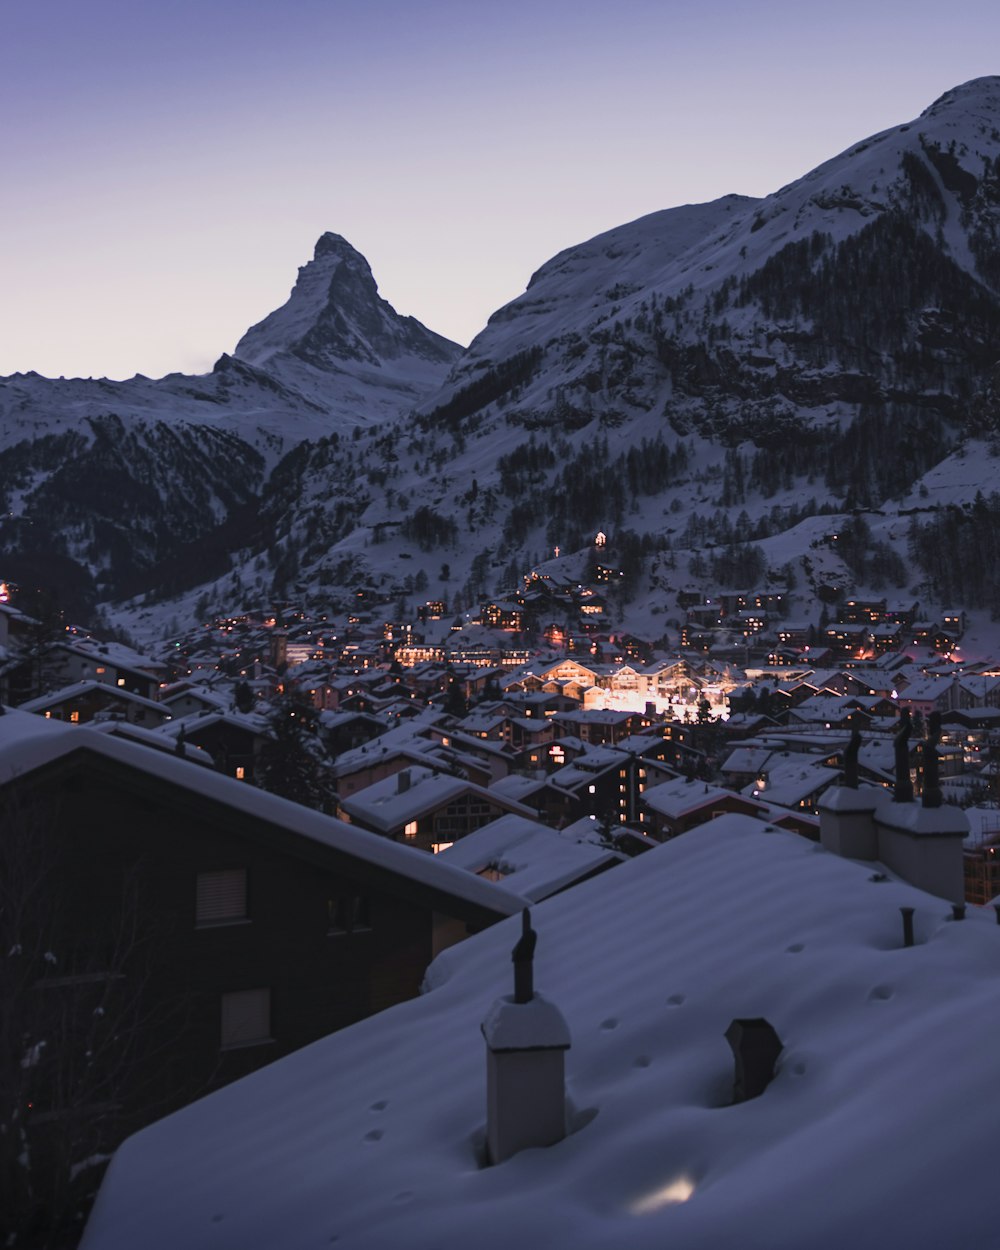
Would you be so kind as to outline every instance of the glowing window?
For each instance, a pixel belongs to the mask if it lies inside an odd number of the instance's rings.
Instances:
[[[235,775],[236,779],[241,780],[245,780],[245,770],[244,766],[237,766],[235,770]]]
[[[418,822],[414,820],[414,821],[407,822],[404,828],[404,836],[407,838],[414,838],[417,836],[418,826]]]
[[[117,680],[117,687],[124,687],[126,683],[126,679],[123,677],[119,677]]]
[[[434,854],[438,854],[443,851],[454,845],[454,843],[450,841],[446,842],[442,841],[443,842],[436,842],[431,844],[431,849]]]
[[[73,723],[79,723],[80,717],[79,711],[71,711],[70,716],[70,721]]]
[[[592,795],[596,793],[596,786],[592,784],[588,786],[588,792]]]

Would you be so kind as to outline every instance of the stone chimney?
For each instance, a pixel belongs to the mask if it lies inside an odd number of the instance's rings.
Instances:
[[[872,860],[877,859],[877,838],[873,814],[883,796],[877,788],[860,789],[858,777],[858,754],[861,743],[861,733],[855,728],[844,752],[842,785],[828,790],[820,798],[820,840],[823,846],[834,853],[849,858]]]
[[[402,794],[409,790],[411,783],[410,769],[404,768],[397,773],[397,793]]]
[[[963,840],[969,830],[968,819],[960,809],[944,803],[938,781],[937,746],[940,718],[932,714],[929,734],[922,746],[924,785],[921,803],[914,801],[909,765],[909,740],[912,730],[908,708],[903,710],[894,743],[895,761],[895,784],[891,796],[882,788],[857,790],[845,785],[827,791],[820,799],[820,841],[825,848],[845,857],[879,861],[906,882],[955,904],[964,900]]]
[[[522,912],[522,934],[512,952],[515,986],[514,995],[495,1000],[481,1026],[487,1049],[487,1149],[490,1163],[498,1164],[524,1148],[551,1146],[566,1136],[564,1054],[571,1044],[567,1023],[558,1008],[533,990],[533,955],[538,936],[531,927],[529,909]]]

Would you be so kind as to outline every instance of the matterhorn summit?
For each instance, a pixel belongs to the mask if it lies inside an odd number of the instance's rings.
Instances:
[[[318,385],[329,388],[329,373],[348,374],[367,382],[395,384],[415,398],[415,390],[424,388],[462,353],[459,346],[432,332],[414,318],[401,316],[381,297],[367,260],[342,236],[327,231],[318,239],[312,260],[299,269],[298,278],[287,302],[243,335],[235,350],[234,357],[256,366],[265,366],[270,373],[308,394]]]

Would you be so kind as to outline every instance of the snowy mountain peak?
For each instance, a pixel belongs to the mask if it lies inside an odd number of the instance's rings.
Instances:
[[[318,239],[314,251],[314,260],[318,260],[325,256],[331,255],[357,258],[368,268],[367,263],[364,258],[344,237],[333,232],[327,231]]]
[[[411,317],[402,317],[381,297],[367,260],[343,237],[327,231],[317,241],[313,260],[299,269],[298,278],[287,302],[251,329],[242,337],[233,355],[251,364],[274,367],[277,357],[286,355],[319,370],[339,372],[347,361],[379,369],[385,362],[407,356],[448,364],[461,350]]]

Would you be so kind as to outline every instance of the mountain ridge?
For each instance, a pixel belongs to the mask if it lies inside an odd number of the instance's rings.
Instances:
[[[323,234],[285,304],[251,328],[206,382],[169,375],[177,406],[196,406],[191,422],[246,420],[253,400],[265,465],[256,494],[261,525],[226,577],[203,586],[201,598],[298,592],[332,599],[348,581],[380,585],[403,600],[411,594],[393,562],[406,558],[428,578],[442,562],[455,580],[430,580],[431,591],[469,605],[561,550],[553,568],[568,572],[598,525],[626,536],[636,574],[628,594],[654,600],[699,577],[706,548],[765,545],[807,517],[914,502],[925,478],[972,438],[993,438],[999,414],[985,395],[1000,349],[1000,78],[989,76],[946,91],[916,119],[863,139],[767,197],[738,196],[661,210],[564,249],[534,271],[523,294],[495,312],[465,352],[402,317],[389,321],[368,264],[341,235]],[[804,607],[822,571],[809,551],[795,551]],[[832,558],[823,574],[844,584],[865,584],[859,572]],[[921,573],[899,552],[893,575],[910,583]],[[96,413],[86,396],[74,397],[76,416]],[[759,552],[747,570],[773,568]],[[402,382],[390,372],[399,360],[408,362]],[[338,421],[325,421],[335,393]]]

